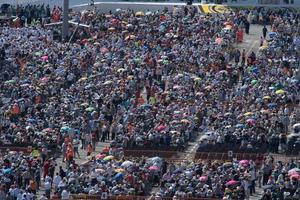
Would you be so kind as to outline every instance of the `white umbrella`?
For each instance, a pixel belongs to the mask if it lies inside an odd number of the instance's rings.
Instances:
[[[125,161],[120,165],[123,167],[128,167],[134,164],[132,163],[134,162],[129,161]]]

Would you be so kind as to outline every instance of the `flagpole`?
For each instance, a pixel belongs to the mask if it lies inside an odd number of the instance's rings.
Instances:
[[[69,19],[68,15],[69,13],[69,0],[64,0],[63,9],[63,18],[62,33],[62,39],[66,41],[67,41],[69,33],[69,21],[68,23]]]

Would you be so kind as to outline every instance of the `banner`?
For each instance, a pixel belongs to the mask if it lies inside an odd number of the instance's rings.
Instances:
[[[220,14],[229,13],[233,10],[230,7],[222,5],[217,5],[205,4],[201,4],[203,5],[199,5],[199,8],[201,13],[212,14]]]

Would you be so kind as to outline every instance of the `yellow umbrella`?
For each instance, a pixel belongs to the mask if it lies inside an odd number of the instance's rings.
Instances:
[[[261,50],[263,50],[269,47],[266,46],[262,46],[258,49]]]
[[[145,15],[144,12],[140,11],[138,12],[136,12],[135,16],[137,17],[141,17]]]
[[[115,172],[121,173],[125,172],[125,170],[121,168],[117,168],[119,169],[115,169]]]
[[[102,160],[108,161],[114,159],[114,156],[107,156]]]
[[[249,116],[255,114],[251,112],[247,112],[243,115],[245,116]]]
[[[116,28],[112,27],[107,30],[111,31],[114,31],[115,29]]]
[[[263,99],[268,100],[272,98],[269,96],[264,96]]]
[[[126,78],[129,79],[133,79],[135,77],[131,75],[130,75]]]
[[[279,90],[278,90],[274,93],[277,94],[283,94],[287,92],[281,89]]]
[[[84,81],[88,79],[87,77],[83,77],[79,79],[79,83],[80,82]]]
[[[136,38],[136,36],[134,35],[130,35],[126,37],[125,40],[131,40]]]

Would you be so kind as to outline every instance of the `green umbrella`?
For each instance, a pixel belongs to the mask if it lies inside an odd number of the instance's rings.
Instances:
[[[89,107],[85,109],[85,111],[90,112],[94,111],[94,108],[93,107]]]
[[[254,80],[251,81],[251,85],[252,83],[253,85],[258,83],[258,81],[254,79]]]
[[[42,56],[42,52],[40,51],[39,51],[34,54],[37,56]]]
[[[16,82],[16,80],[9,80],[4,83],[6,84],[15,84]]]

